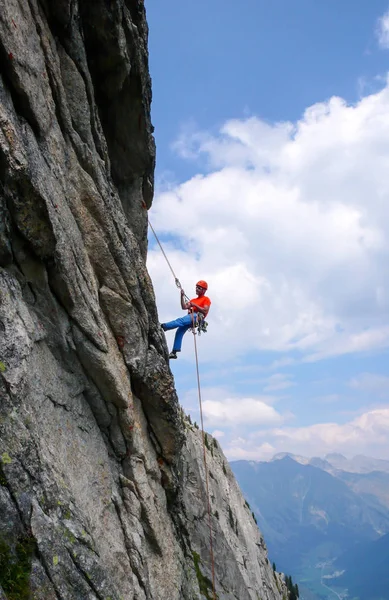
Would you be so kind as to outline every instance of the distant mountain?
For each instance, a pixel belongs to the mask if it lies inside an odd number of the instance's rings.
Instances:
[[[351,473],[369,473],[375,471],[385,472],[389,474],[389,460],[378,459],[361,455],[357,455],[350,459],[339,453],[335,453],[327,454],[324,458],[315,457],[311,458],[284,452],[273,455],[272,461],[282,459],[286,457],[290,457],[295,461],[305,465],[310,464],[331,473],[338,471],[343,471]]]
[[[341,454],[329,454],[325,456],[325,460],[337,469],[353,473],[368,473],[374,471],[379,471],[389,473],[389,461],[385,460],[368,457],[362,455],[358,455],[349,460]]]
[[[309,463],[311,459],[308,458],[300,455],[295,455],[291,453],[281,452],[283,453],[278,453],[273,456],[272,460],[281,460],[287,457],[292,458],[295,462],[299,462],[301,464],[309,464]]]
[[[352,550],[356,544],[366,545],[389,532],[389,509],[374,496],[367,493],[369,476],[378,490],[381,476],[386,474],[372,474],[346,473],[332,466],[330,460],[335,461],[333,454],[324,459],[307,459],[301,464],[302,457],[293,458],[289,455],[279,456],[269,462],[234,461],[230,465],[247,500],[255,514],[268,546],[270,558],[276,562],[277,568],[293,575],[294,580],[302,583],[323,598],[331,598],[330,586],[325,577],[332,573],[331,563],[337,557]],[[326,470],[331,468],[336,475]],[[338,464],[342,460],[337,456]]]
[[[338,586],[347,588],[349,599],[358,598],[362,600],[389,600],[389,535],[385,535],[376,541],[366,544],[362,544],[338,558],[336,562],[336,568],[345,572],[334,581]]]
[[[309,459],[308,463],[304,463],[307,464],[311,464],[311,465],[326,471],[332,474],[336,471],[337,471],[327,460],[320,458],[316,457],[312,457],[314,458]]]
[[[310,458],[284,453],[279,453],[274,456],[272,460],[278,460],[287,455],[300,464],[309,464],[325,471],[345,482],[355,493],[364,498],[366,502],[373,506],[377,506],[380,504],[389,509],[389,461],[359,455],[349,459],[340,454],[328,454],[324,459],[317,457]]]
[[[309,458],[289,453],[279,453],[273,456],[272,461],[279,460],[287,456],[297,462],[304,465],[309,464],[325,471],[343,481],[358,495],[364,498],[366,502],[373,506],[377,507],[381,505],[389,509],[389,461],[359,455],[349,459],[338,453],[328,454],[324,459],[317,457]]]
[[[257,516],[272,555],[278,561],[291,551],[294,557],[321,542],[329,540],[343,550],[357,542],[377,539],[382,533],[389,532],[389,512],[383,506],[373,507],[350,489],[344,482],[324,471],[311,465],[303,465],[286,456],[280,460],[256,463],[244,461],[231,462],[231,466],[245,495]]]
[[[336,476],[346,483],[354,492],[365,499],[365,501],[371,504],[379,502],[378,503],[389,509],[389,473],[377,471],[375,471],[368,473],[350,473],[341,471],[337,471]]]

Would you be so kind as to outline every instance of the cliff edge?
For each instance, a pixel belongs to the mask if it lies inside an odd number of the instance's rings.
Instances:
[[[155,149],[150,118],[151,87],[148,69],[147,28],[143,0],[0,0],[0,599],[196,600],[212,598],[208,523],[206,509],[201,435],[181,412],[168,362],[166,343],[158,321],[153,288],[145,264],[147,248],[147,210],[152,202]],[[217,442],[207,437],[217,598],[221,600],[281,600],[287,596],[282,578],[269,567],[264,543]]]

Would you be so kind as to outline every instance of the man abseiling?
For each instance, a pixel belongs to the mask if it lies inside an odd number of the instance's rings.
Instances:
[[[184,289],[180,291],[181,297],[181,306],[183,310],[188,310],[188,314],[185,316],[166,323],[160,324],[165,331],[173,329],[177,329],[174,340],[173,349],[169,356],[170,359],[177,359],[177,352],[181,351],[182,342],[184,334],[192,327],[197,324],[199,318],[205,318],[209,312],[211,301],[205,294],[208,288],[208,284],[203,280],[199,280],[196,285],[196,293],[197,297],[187,302],[185,299]]]

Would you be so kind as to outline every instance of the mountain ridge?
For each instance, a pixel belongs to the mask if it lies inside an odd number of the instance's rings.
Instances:
[[[295,460],[290,453],[284,453],[269,461],[232,461],[231,466],[246,498],[254,511],[267,542],[270,557],[281,570],[294,573],[297,581],[318,595],[331,594],[326,587],[324,575],[332,577],[334,558],[347,555],[358,545],[373,544],[389,532],[389,507],[380,497],[364,493],[371,481],[376,482],[376,489],[382,493],[389,479],[388,474],[374,471],[367,473],[349,473],[333,467],[327,459],[343,463],[348,460],[338,455],[328,456],[324,459],[299,457]],[[377,463],[370,459],[363,461],[365,470],[368,463],[372,469]],[[345,586],[345,580],[338,579],[337,584]]]
[[[373,471],[377,471],[389,473],[389,460],[379,459],[359,454],[349,459],[339,453],[330,453],[322,457],[307,457],[286,452],[275,453],[269,461],[251,461],[254,462],[270,462],[281,459],[287,456],[300,463],[301,464],[320,464],[325,465],[329,468],[346,471],[352,473],[369,473]]]

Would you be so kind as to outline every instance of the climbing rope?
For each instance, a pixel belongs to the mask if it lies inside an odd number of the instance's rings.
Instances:
[[[209,531],[210,539],[210,553],[212,577],[213,600],[217,600],[215,581],[215,570],[213,546],[213,538],[212,525],[211,508],[209,488],[209,475],[206,454],[205,432],[204,427],[202,405],[201,386],[200,381],[199,364],[197,346],[194,313],[191,313],[192,321],[192,330],[194,342],[194,346],[197,378],[198,396],[200,412],[203,452],[203,457],[205,474],[207,505]],[[147,215],[149,225],[160,248],[165,259],[174,278],[176,286],[180,289],[182,289],[181,284],[174,271],[158,237]],[[188,296],[184,295],[187,300],[189,300]],[[144,208],[147,208],[145,204],[143,204]]]
[[[209,475],[206,456],[206,452],[205,435],[203,419],[202,402],[198,357],[196,335],[194,323],[194,316],[192,311],[192,322],[193,326],[192,328],[194,343],[196,366],[197,381],[199,405],[200,409],[200,414],[203,449],[203,455],[206,484],[206,491],[208,515],[208,519],[210,539],[210,551],[212,575],[213,600],[217,600],[216,594],[214,557],[213,546],[212,521],[211,514],[211,509],[209,489]]]
[[[174,277],[176,286],[180,289],[182,289],[181,283],[180,282],[178,278],[177,278],[168,258],[156,233],[149,219],[148,218],[148,223],[160,248],[165,259],[173,276]],[[187,295],[186,298],[188,298]]]

